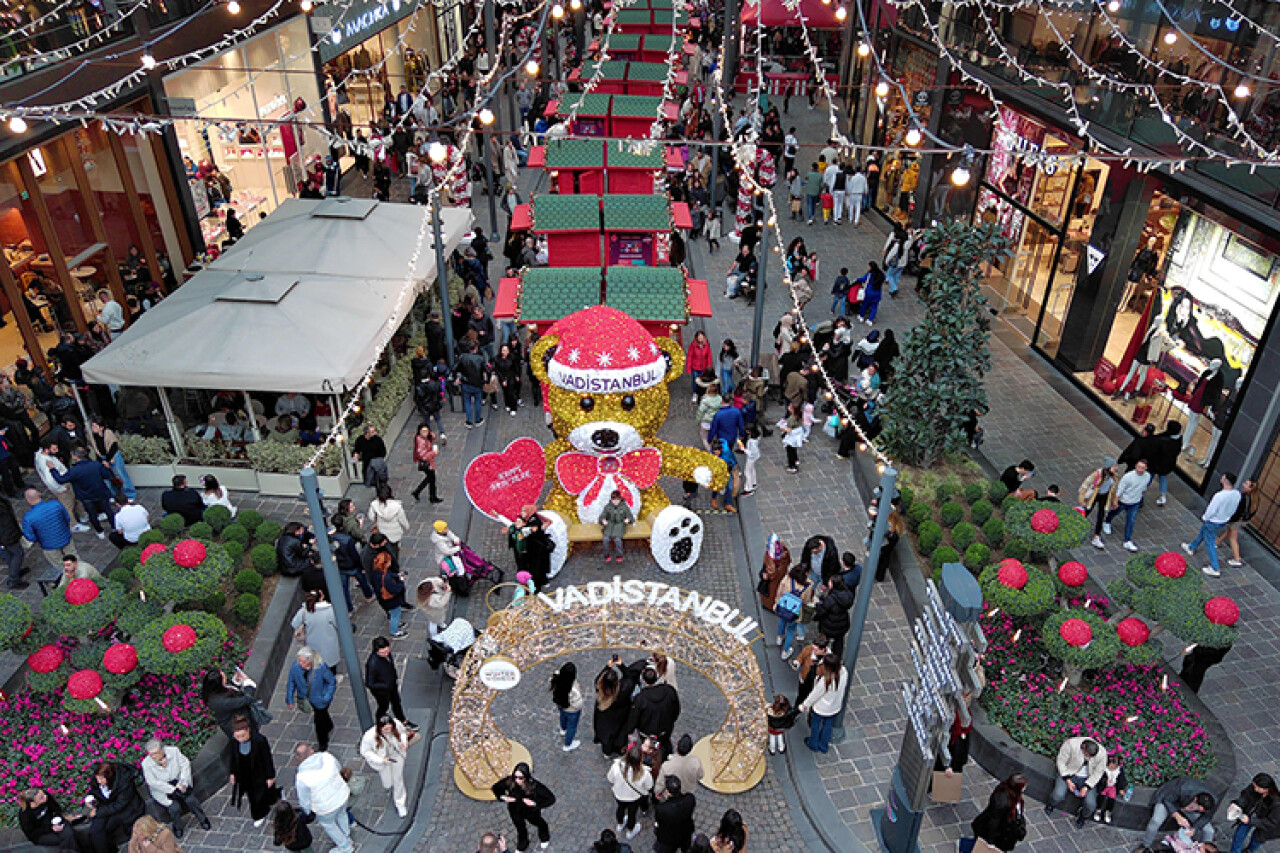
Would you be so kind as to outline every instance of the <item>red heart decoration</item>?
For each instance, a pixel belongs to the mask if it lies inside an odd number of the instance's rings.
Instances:
[[[468,465],[464,477],[464,485],[468,498],[477,510],[491,519],[509,521],[516,518],[524,506],[537,503],[546,478],[546,459],[542,446],[534,439],[526,437],[513,441],[502,452],[480,454]]]

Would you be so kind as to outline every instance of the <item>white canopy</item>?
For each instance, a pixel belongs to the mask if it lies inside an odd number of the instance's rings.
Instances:
[[[254,228],[235,246],[143,316],[82,368],[86,379],[93,383],[280,392],[333,393],[355,385],[373,361],[378,338],[394,311],[427,208],[340,198],[322,200],[288,200]],[[441,226],[447,258],[470,228],[472,213],[463,209],[443,209]],[[433,239],[429,230],[417,263],[418,282],[402,308],[405,313],[421,288],[434,286],[436,265]]]

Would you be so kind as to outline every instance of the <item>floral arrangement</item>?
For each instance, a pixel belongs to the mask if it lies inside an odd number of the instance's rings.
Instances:
[[[1117,601],[1160,625],[1181,639],[1211,648],[1229,648],[1234,642],[1239,611],[1234,602],[1222,596],[1218,602],[1203,590],[1200,573],[1187,571],[1185,559],[1175,552],[1166,552],[1159,555],[1146,552],[1134,555],[1126,562],[1125,577],[1108,584],[1108,590]]]
[[[1203,777],[1216,763],[1211,744],[1197,714],[1182,705],[1177,690],[1162,690],[1162,670],[1157,666],[1122,665],[1095,673],[1089,691],[1060,691],[1061,674],[1055,673],[1043,637],[1056,636],[1056,629],[1040,631],[1002,612],[982,617],[981,623],[990,645],[983,659],[988,685],[979,701],[992,722],[1004,728],[1017,743],[1043,756],[1054,758],[1064,738],[1091,736],[1120,758],[1131,783],[1153,787],[1178,776]],[[1091,648],[1099,642],[1096,630]],[[1096,610],[1089,611],[1096,618],[1102,619]],[[1073,611],[1071,617],[1086,618]]]
[[[1057,575],[1059,581],[1064,587],[1075,588],[1083,587],[1088,577],[1087,569],[1084,564],[1078,561],[1067,561],[1059,566]]]
[[[100,674],[92,669],[82,669],[72,674],[67,680],[66,695],[63,701],[68,710],[80,713],[106,712],[110,710],[111,704],[108,700],[114,700],[115,696],[111,694],[104,694],[105,683]]]
[[[164,543],[152,543],[142,550],[139,559],[139,563],[145,564],[149,558],[157,554],[162,553],[168,550],[168,546]]]
[[[1131,647],[1139,646],[1150,640],[1151,632],[1148,626],[1138,617],[1127,617],[1117,624],[1117,634],[1123,645]]]
[[[1077,547],[1088,539],[1090,530],[1088,520],[1070,508],[1063,505],[1049,502],[1031,501],[1012,504],[1007,508],[1005,520],[1008,534],[1023,541],[1031,551],[1051,555]],[[1050,515],[1058,522],[1055,526],[1050,520]]]
[[[154,621],[143,628],[136,638],[139,660],[147,672],[165,675],[179,675],[207,668],[227,639],[228,632],[224,623],[216,617],[199,611],[182,611]]]
[[[125,594],[119,585],[103,581],[97,582],[86,579],[76,579],[64,587],[62,591],[56,591],[43,599],[40,605],[40,615],[52,631],[63,636],[79,636],[98,630],[111,621],[123,607]]]
[[[162,610],[156,603],[143,600],[135,595],[128,600],[116,620],[117,629],[127,635],[132,636],[136,635],[148,624],[161,616]]]
[[[1121,645],[1115,628],[1095,612],[1083,608],[1056,611],[1046,619],[1039,633],[1047,654],[1079,670],[1106,668],[1117,665]]]
[[[26,662],[28,667],[26,678],[27,687],[32,691],[38,693],[45,693],[59,690],[65,686],[70,669],[68,656],[60,646],[50,643],[40,647],[27,656]]]
[[[19,598],[10,594],[0,594],[0,651],[7,649],[28,635],[33,630],[33,621],[31,608],[26,602]]]
[[[1002,564],[989,566],[980,573],[979,583],[988,606],[1001,610],[1018,620],[1033,620],[1052,610],[1055,605],[1055,591],[1052,580],[1045,572],[1034,567],[1027,567],[1015,560],[1007,559]],[[1021,580],[1021,586],[1016,585]]]
[[[170,551],[155,553],[137,568],[137,576],[148,598],[163,602],[200,602],[218,589],[231,573],[232,563],[225,550],[221,546],[193,539],[177,541]]]

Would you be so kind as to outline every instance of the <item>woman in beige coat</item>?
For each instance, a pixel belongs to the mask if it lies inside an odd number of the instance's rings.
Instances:
[[[132,833],[128,845],[128,853],[184,853],[169,828],[159,823],[149,815],[145,815],[133,823]]]

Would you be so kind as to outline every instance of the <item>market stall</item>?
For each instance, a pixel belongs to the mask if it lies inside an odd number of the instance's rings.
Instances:
[[[554,121],[562,121],[574,116],[569,130],[572,135],[600,137],[606,136],[611,96],[605,94],[589,93],[586,94],[569,95],[558,101],[553,101],[548,105],[546,115],[554,117]]]
[[[621,94],[626,93],[627,61],[610,60],[603,62],[593,61],[587,62],[571,71],[568,78],[569,85],[576,91],[593,79],[597,80],[592,92],[600,94]]]
[[[678,171],[683,168],[683,161],[677,149],[655,144],[646,151],[635,151],[622,141],[607,144],[605,152],[608,192],[612,194],[652,194],[665,193],[664,173],[669,170]]]
[[[605,141],[570,139],[549,141],[546,146],[536,146],[531,149],[527,163],[530,168],[546,168],[557,192],[564,195],[601,195],[604,191]]]
[[[660,118],[673,121],[678,117],[678,108],[674,103],[665,102],[659,97],[650,97],[634,95],[615,95],[612,99],[609,120],[609,136],[617,138],[647,138],[651,136],[653,123]]]
[[[813,81],[813,63],[800,36],[800,26],[802,21],[819,56],[824,77],[832,85],[838,84],[838,70],[844,25],[835,17],[838,4],[816,0],[800,0],[791,6],[782,0],[755,0],[743,6],[741,18],[742,33],[745,43],[755,44],[755,28],[760,25],[766,29],[766,55],[764,73],[766,90],[770,95],[805,97]],[[735,82],[736,91],[744,93],[755,88],[757,78],[754,51],[744,51]]]
[[[673,229],[691,227],[687,204],[673,203],[665,196],[649,195],[611,195],[603,196],[602,207],[608,266],[660,266],[669,263],[671,233]]]
[[[595,195],[559,195],[545,194],[536,196],[531,203],[532,231],[547,242],[548,265],[552,267],[602,266],[600,197]]]

